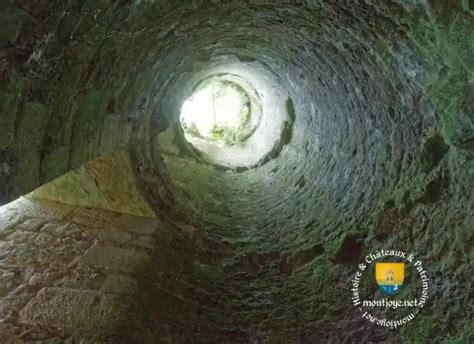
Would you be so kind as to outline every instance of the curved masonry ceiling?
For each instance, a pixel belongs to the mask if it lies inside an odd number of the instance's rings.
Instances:
[[[143,194],[137,187],[129,152],[125,150],[118,150],[107,154],[61,176],[29,193],[26,197],[32,200],[46,200],[71,205],[113,211],[137,216],[155,218],[155,212],[150,206]]]

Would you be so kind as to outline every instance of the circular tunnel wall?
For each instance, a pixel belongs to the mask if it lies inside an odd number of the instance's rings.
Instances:
[[[182,229],[196,241],[193,276],[185,279],[195,287],[206,290],[205,294],[196,295],[212,320],[211,332],[243,341],[277,341],[280,335],[292,341],[317,342],[321,335],[329,335],[332,341],[341,341],[345,338],[387,338],[388,332],[374,326],[364,332],[357,330],[363,321],[353,321],[359,315],[339,301],[347,298],[343,280],[349,280],[357,259],[367,250],[400,245],[425,252],[421,232],[411,233],[425,221],[421,215],[409,215],[415,205],[431,207],[448,192],[446,166],[439,165],[449,148],[439,133],[435,107],[427,93],[432,73],[412,41],[407,11],[420,9],[414,6],[356,4],[349,7],[338,3],[295,5],[281,4],[257,5],[229,2],[216,5],[182,6],[163,24],[173,28],[161,42],[164,46],[154,56],[159,62],[153,68],[157,112],[168,120],[166,128],[151,145],[159,150],[168,174],[174,209],[188,224]],[[262,95],[262,111],[277,110],[276,118],[284,118],[279,138],[265,157],[252,164],[237,164],[229,169],[207,162],[184,141],[178,123],[179,109],[196,82],[215,72],[235,74],[244,78]],[[321,313],[339,319],[335,327],[324,321]],[[219,295],[220,299],[209,302],[205,295]],[[296,320],[288,325],[289,316]],[[328,289],[330,284],[341,288]]]
[[[398,41],[404,38],[401,30],[381,8],[369,6],[354,6],[349,13],[343,5],[329,5],[320,12],[301,6],[252,7],[231,3],[219,7],[220,19],[216,20],[213,7],[201,7],[199,13],[182,12],[186,25],[175,16],[177,28],[186,28],[165,55],[159,55],[160,66],[156,72],[161,78],[156,96],[163,101],[157,105],[160,113],[167,116],[171,127],[176,126],[181,105],[195,83],[213,73],[231,73],[245,78],[262,96],[262,112],[271,112],[269,123],[262,123],[262,129],[280,133],[278,139],[262,159],[257,150],[249,151],[256,159],[250,164],[236,164],[233,170],[225,172],[203,163],[183,141],[179,130],[175,130],[172,141],[177,154],[166,156],[167,137],[161,140],[167,166],[181,211],[189,217],[216,228],[213,233],[261,241],[263,246],[293,247],[324,238],[338,228],[338,224],[370,212],[380,199],[404,158],[414,152],[425,128],[424,117],[430,115],[414,109],[421,91],[414,81],[418,73],[416,61],[407,66],[396,54],[387,54],[386,45],[391,45],[409,58],[410,50]],[[246,229],[229,228],[227,219]],[[273,130],[272,123],[282,128]]]
[[[44,119],[32,129],[26,119],[8,120],[17,143],[13,150],[0,151],[5,160],[21,167],[2,166],[1,177],[9,187],[10,171],[30,177],[19,190],[25,191],[109,151],[129,146],[136,184],[163,221],[163,230],[154,244],[158,249],[142,280],[137,304],[141,307],[126,343],[144,335],[152,343],[156,337],[184,343],[195,337],[200,342],[271,343],[284,342],[315,343],[326,337],[331,342],[405,339],[410,342],[437,336],[430,323],[442,324],[446,332],[464,331],[468,323],[445,318],[450,302],[463,303],[469,274],[465,264],[473,200],[462,191],[472,187],[472,121],[468,117],[472,84],[465,67],[470,47],[447,34],[466,36],[472,30],[471,11],[452,17],[448,5],[428,6],[426,1],[347,3],[327,1],[163,1],[146,0],[108,3],[72,1],[62,5],[27,4],[22,14],[27,28],[11,34],[16,45],[8,45],[8,65],[12,72],[0,75],[9,81],[8,113],[26,113],[25,118]],[[394,333],[367,323],[350,306],[348,287],[356,262],[364,253],[388,246],[416,250],[427,260],[444,262],[431,268],[447,278],[434,281],[433,290],[438,309],[419,317],[423,332]],[[265,139],[252,150],[228,151],[219,160],[204,156],[185,141],[179,122],[180,107],[199,82],[214,74],[231,74],[246,81],[257,92],[264,120],[253,136]],[[433,17],[456,19],[468,28],[434,26]],[[28,145],[26,132],[34,132],[36,145]],[[459,319],[468,319],[469,309],[456,311]],[[456,228],[457,241],[450,237]],[[28,175],[37,169],[39,177]]]

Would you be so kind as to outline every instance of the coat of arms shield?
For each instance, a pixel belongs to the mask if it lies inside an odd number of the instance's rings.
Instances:
[[[404,263],[400,262],[377,262],[375,266],[375,273],[376,281],[382,291],[386,294],[392,296],[397,294],[403,284],[404,278]]]

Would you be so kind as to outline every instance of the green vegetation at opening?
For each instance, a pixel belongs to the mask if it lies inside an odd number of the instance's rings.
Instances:
[[[196,91],[183,105],[180,118],[182,127],[187,138],[191,141],[196,138],[228,145],[234,145],[244,141],[252,135],[253,129],[251,118],[252,112],[252,106],[250,98],[246,91],[239,85],[234,82],[223,80],[209,80],[201,85]]]

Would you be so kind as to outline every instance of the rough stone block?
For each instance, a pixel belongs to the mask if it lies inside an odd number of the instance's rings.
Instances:
[[[34,286],[45,286],[49,285],[55,280],[59,278],[60,274],[60,273],[56,272],[42,271],[40,272],[36,272],[32,273],[28,280],[28,284]]]
[[[2,211],[0,208],[0,235],[4,232],[8,231],[14,227],[17,223],[21,221],[21,215],[14,213],[6,211]]]
[[[8,241],[12,242],[16,244],[27,243],[32,242],[34,237],[34,233],[27,231],[13,231],[8,237]]]
[[[31,193],[31,197],[38,199],[44,199],[69,204],[99,209],[106,209],[113,212],[134,214],[140,216],[151,217],[155,217],[155,214],[148,203],[135,184],[132,165],[130,160],[128,151],[124,150],[118,150],[94,160],[84,165],[57,178],[51,182],[42,186]],[[99,215],[104,217],[104,211]],[[118,214],[114,214],[111,216],[118,216]]]
[[[71,333],[77,333],[82,335],[89,334],[109,334],[113,333],[122,325],[124,320],[127,316],[128,302],[124,299],[110,294],[106,294],[94,291],[86,291],[64,288],[43,288],[25,307],[19,314],[19,322],[23,324],[35,326],[42,328],[54,328]]]
[[[14,251],[15,245],[10,242],[2,241],[0,241],[0,263],[5,263],[6,259],[7,261],[9,257],[12,253]]]
[[[340,237],[326,244],[325,249],[328,254],[330,259],[336,263],[345,263],[352,262],[357,260],[361,252],[363,243],[360,234],[354,233],[345,233]]]
[[[65,231],[69,225],[69,223],[64,224],[56,223],[47,223],[41,228],[41,232],[50,234],[54,235],[55,234],[64,234]]]
[[[75,289],[90,290],[99,290],[103,284],[106,277],[102,274],[94,273],[85,273],[75,272],[72,276],[68,276],[62,279],[56,283],[56,287],[57,286]]]
[[[133,295],[137,291],[138,285],[137,280],[127,276],[119,275],[111,275],[113,276],[108,276],[102,287],[102,291],[109,293],[121,295]]]
[[[40,218],[32,218],[26,220],[17,227],[19,229],[29,231],[37,231],[44,225],[46,221],[44,219]]]
[[[2,297],[8,294],[18,283],[18,278],[17,274],[14,273],[16,272],[0,269],[0,297]]]
[[[130,215],[126,214],[123,214],[115,220],[113,224],[118,227],[137,234],[144,234],[149,235],[155,233],[158,229],[159,225],[159,221],[156,219],[140,217]]]
[[[112,241],[119,243],[124,244],[133,240],[133,238],[131,234],[111,228],[99,228],[93,231],[95,235],[99,240],[103,240]]]
[[[81,260],[80,263],[83,266],[107,270],[117,271],[129,273],[137,272],[138,270],[150,260],[150,256],[145,252],[136,249],[113,247],[115,246],[107,246],[100,244],[96,244],[89,250]]]
[[[15,213],[22,216],[27,217],[33,217],[42,218],[48,221],[53,220],[59,220],[70,214],[74,209],[74,207],[67,205],[47,201],[39,200],[32,201],[26,198],[22,197],[10,203],[2,208],[2,210],[8,213]]]
[[[21,332],[22,332],[21,328],[12,325],[6,324],[0,324],[0,343],[19,344],[25,343],[24,342],[20,337]]]
[[[132,242],[130,243],[133,245],[134,245],[149,249],[154,249],[156,245],[155,239],[151,236],[142,236]]]

